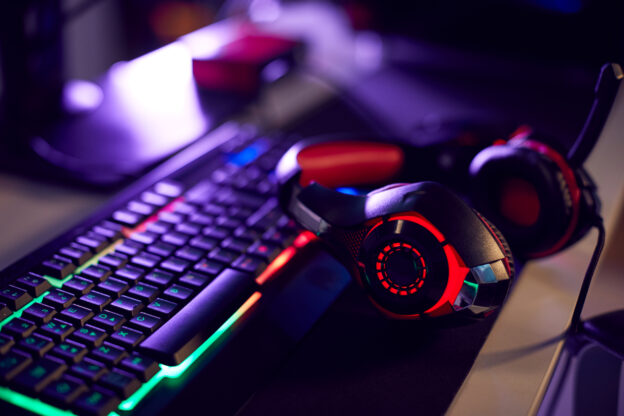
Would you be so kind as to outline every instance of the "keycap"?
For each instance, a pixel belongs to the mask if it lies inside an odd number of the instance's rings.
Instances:
[[[85,345],[69,340],[65,340],[56,345],[50,352],[53,355],[62,359],[69,364],[73,364],[77,363],[83,359],[88,352],[88,350]]]
[[[75,270],[76,266],[71,262],[71,260],[65,257],[57,255],[54,255],[53,257],[43,262],[41,266],[38,269],[41,273],[58,279],[63,279]]]
[[[71,305],[59,313],[59,319],[68,322],[72,323],[79,326],[83,326],[86,322],[94,316],[94,313],[89,309],[76,305]]]
[[[13,381],[13,385],[19,390],[29,393],[39,393],[51,382],[59,377],[67,368],[66,364],[60,360],[58,361],[52,358],[45,357],[32,364],[23,371],[18,374]]]
[[[111,412],[117,409],[117,407],[120,403],[120,399],[116,396],[103,390],[94,389],[80,395],[73,405],[74,408],[81,414],[92,416],[106,416]]]
[[[145,340],[140,345],[139,350],[166,365],[178,365],[187,357],[219,327],[251,294],[256,287],[253,277],[249,274],[232,269],[226,269],[219,275],[176,314]]]
[[[0,322],[1,322],[5,319],[12,314],[12,313],[6,304],[0,302]]]
[[[205,255],[205,251],[198,248],[193,247],[189,246],[184,246],[176,251],[176,256],[180,258],[194,262],[198,261]]]
[[[221,272],[225,266],[221,263],[213,260],[205,259],[201,259],[203,260],[195,264],[194,269],[199,272],[214,276]]]
[[[51,288],[50,283],[46,279],[41,276],[31,273],[19,277],[14,284],[26,290],[30,295],[34,297],[38,297]]]
[[[63,284],[63,290],[70,292],[77,296],[81,296],[85,294],[95,287],[94,283],[90,280],[83,278],[78,275],[74,275],[72,278]]]
[[[238,257],[239,257],[240,253],[235,251],[230,250],[219,247],[217,247],[208,254],[208,258],[214,260],[228,264],[230,263]]]
[[[230,233],[230,230],[226,228],[217,226],[210,226],[205,228],[204,228],[202,232],[205,236],[218,240],[222,240],[226,238]]]
[[[65,407],[75,401],[77,397],[88,390],[88,387],[79,379],[66,375],[57,380],[53,381],[43,390],[42,395],[53,404],[61,407]]]
[[[109,309],[114,312],[118,313],[122,315],[127,319],[137,315],[141,310],[144,306],[140,300],[126,296],[125,295],[115,300],[109,305]]]
[[[170,284],[174,278],[174,276],[172,273],[157,269],[150,272],[145,276],[144,281],[147,283],[149,283],[161,288],[166,286]]]
[[[93,325],[104,330],[109,333],[117,330],[127,321],[122,315],[112,312],[105,310],[95,315],[95,317],[89,322]]]
[[[131,260],[131,262],[137,265],[150,269],[156,266],[162,259],[161,257],[147,252],[143,252],[138,255],[133,257]]]
[[[179,274],[183,273],[189,266],[190,268],[191,263],[190,261],[178,258],[179,257],[172,256],[172,257],[165,259],[160,265],[161,268]]]
[[[127,206],[127,210],[141,215],[148,216],[152,215],[154,213],[155,209],[152,205],[147,204],[143,202],[137,201],[130,201]]]
[[[85,246],[89,247],[93,252],[97,253],[101,251],[109,245],[109,242],[107,238],[99,234],[90,231],[84,235],[77,237],[76,242]]]
[[[266,268],[266,262],[258,258],[250,256],[244,254],[233,261],[232,266],[234,268],[251,273],[257,275]]]
[[[82,277],[90,279],[97,283],[102,281],[109,277],[112,273],[111,269],[103,265],[93,265],[83,270],[80,274]]]
[[[112,301],[111,297],[105,294],[93,290],[79,298],[79,303],[84,306],[87,307],[96,312],[101,312],[105,307],[109,305]]]
[[[113,299],[118,297],[125,293],[129,288],[128,283],[123,280],[118,279],[111,277],[97,285],[97,291],[107,294],[113,298]]]
[[[116,365],[124,358],[128,356],[127,352],[123,349],[108,342],[107,342],[102,345],[96,348],[94,348],[91,354],[94,359],[105,364],[110,367]]]
[[[145,216],[136,213],[121,209],[114,212],[112,216],[113,220],[121,224],[126,226],[133,227],[137,225],[142,222]]]
[[[132,233],[129,238],[134,241],[136,241],[142,244],[148,245],[153,243],[157,240],[158,236],[158,234],[147,231],[143,231],[141,232],[136,232]]]
[[[236,228],[242,224],[240,220],[226,216],[218,216],[215,221],[216,225],[222,227],[232,230]]]
[[[191,236],[174,231],[163,234],[161,237],[162,241],[172,244],[176,246],[182,246],[186,244],[190,237]]]
[[[213,224],[214,220],[212,216],[202,213],[195,213],[189,216],[189,221],[192,223],[199,225],[205,226]]]
[[[240,252],[244,252],[250,244],[247,240],[242,239],[234,237],[227,237],[221,244],[221,246],[227,249],[230,249],[234,251]]]
[[[175,227],[175,231],[180,232],[178,233],[186,234],[191,236],[195,236],[201,232],[202,226],[198,224],[194,224],[190,222],[182,222],[184,223],[177,224]]]
[[[159,221],[167,223],[173,225],[183,222],[185,220],[185,216],[183,214],[171,212],[169,211],[164,211],[159,213],[158,217]]]
[[[12,336],[13,338],[20,339],[24,338],[32,334],[36,327],[35,323],[31,321],[21,318],[14,318],[9,321],[3,326],[2,331],[7,334]]]
[[[172,228],[171,224],[160,220],[156,220],[156,221],[149,222],[146,226],[146,230],[153,233],[158,234],[163,234],[167,232]]]
[[[91,359],[90,360],[88,357],[75,364],[71,366],[70,371],[73,375],[78,377],[90,383],[92,383],[96,381],[103,375],[108,371],[105,365],[101,363]]]
[[[267,242],[273,244],[277,245],[283,248],[293,242],[296,234],[279,229],[275,227],[271,227],[262,235],[262,239]]]
[[[148,247],[148,251],[157,255],[161,256],[166,257],[172,254],[176,248],[176,246],[162,242],[157,242]]]
[[[118,224],[109,221],[105,221],[100,224],[95,226],[92,231],[98,234],[102,235],[107,238],[109,242],[113,242],[123,237],[122,231],[122,227]]]
[[[64,341],[74,330],[73,326],[69,323],[54,318],[53,320],[41,326],[40,330],[43,334],[52,338],[58,342],[60,341]]]
[[[87,247],[77,243],[72,243],[71,245],[64,247],[59,250],[59,254],[64,257],[70,259],[75,266],[80,266],[86,262],[92,257],[92,253]],[[84,246],[84,250],[80,249]]]
[[[43,303],[51,306],[58,310],[61,310],[66,308],[76,300],[76,297],[72,293],[66,292],[56,288],[52,288],[46,296],[42,300]]]
[[[184,189],[183,185],[179,183],[172,180],[165,180],[158,183],[154,186],[154,192],[161,195],[168,197],[178,197],[183,193]]]
[[[112,271],[113,270],[120,268],[126,265],[128,261],[128,256],[122,253],[109,253],[99,259],[99,264],[103,264],[110,267]]]
[[[25,290],[15,286],[10,285],[0,291],[0,301],[1,301],[14,311],[20,309],[32,300],[32,296]]]
[[[140,332],[125,326],[124,325],[121,329],[113,333],[110,338],[110,342],[117,344],[127,349],[130,349],[135,347],[145,338],[142,332]]]
[[[144,249],[145,245],[138,242],[126,238],[122,244],[116,246],[115,251],[120,252],[126,254],[130,256],[134,256]]]
[[[195,288],[200,288],[204,286],[214,278],[205,274],[191,271],[184,274],[178,281],[183,284],[190,287]]]
[[[196,205],[186,202],[182,202],[180,201],[175,204],[173,208],[174,212],[177,212],[188,215],[195,213],[198,209]]]
[[[22,312],[22,317],[32,321],[38,324],[47,323],[55,316],[57,312],[53,307],[39,303],[34,303]]]
[[[72,336],[72,340],[85,345],[89,347],[97,347],[101,345],[104,339],[108,336],[106,332],[98,328],[88,325],[78,329],[74,332]]]
[[[5,334],[0,333],[0,355],[5,354],[9,351],[9,350],[15,343],[12,337],[9,336]]]
[[[269,263],[277,257],[282,250],[280,246],[262,241],[258,241],[251,245],[247,251],[247,253],[258,257]]]
[[[163,297],[168,298],[178,303],[183,303],[189,300],[194,294],[193,290],[177,284],[173,284],[173,285],[167,288],[163,293]]]
[[[204,179],[196,184],[186,192],[185,197],[185,201],[201,204],[206,203],[213,197],[218,188],[210,179]]]
[[[118,270],[115,274],[115,277],[120,278],[128,282],[132,283],[137,281],[141,279],[145,273],[145,270],[139,267],[128,265]]]
[[[162,323],[161,319],[155,316],[142,312],[136,316],[131,319],[128,323],[129,327],[136,329],[146,334],[150,334],[154,332]]]
[[[132,297],[140,300],[146,303],[152,302],[160,294],[160,290],[158,287],[145,283],[139,282],[126,293]]]
[[[162,207],[168,204],[170,200],[170,198],[155,193],[150,191],[146,191],[141,194],[141,200],[146,203],[160,207]]]
[[[158,316],[167,318],[173,315],[173,314],[177,308],[177,304],[173,302],[165,300],[166,299],[157,298],[154,302],[150,303],[147,307],[146,312],[150,313]]]
[[[7,354],[0,356],[0,381],[7,382],[12,379],[29,365],[33,362],[31,356],[23,352],[13,349],[8,352]]]
[[[114,369],[105,375],[99,380],[98,384],[115,392],[120,398],[125,399],[134,393],[139,388],[141,384],[137,378],[134,375],[119,369]]]
[[[158,363],[152,359],[140,354],[134,353],[128,357],[124,358],[120,364],[121,367],[131,372],[139,377],[139,379],[145,382],[152,378],[158,371],[159,369]]]
[[[53,348],[54,344],[51,338],[45,337],[34,333],[22,339],[18,344],[19,347],[22,351],[30,353],[35,357],[41,357],[46,354],[49,350]]]
[[[209,237],[201,236],[197,236],[190,240],[189,245],[205,251],[208,251],[217,246],[218,240]]]
[[[213,203],[206,203],[208,204],[204,204],[201,211],[209,215],[216,216],[222,215],[226,212],[226,208],[220,205]]]
[[[260,238],[262,234],[256,230],[244,226],[240,226],[234,230],[233,235],[239,238],[247,241],[251,243]]]

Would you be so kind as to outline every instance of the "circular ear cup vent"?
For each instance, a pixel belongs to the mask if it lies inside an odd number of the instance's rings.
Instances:
[[[513,255],[511,251],[510,247],[506,239],[497,227],[480,214],[478,211],[474,210],[478,217],[480,218],[493,234],[505,256],[505,263],[510,279],[513,279],[515,275],[515,269]]]

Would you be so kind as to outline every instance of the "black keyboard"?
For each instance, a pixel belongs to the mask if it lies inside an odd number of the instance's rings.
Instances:
[[[230,126],[189,148],[119,195],[105,208],[80,225],[3,271],[0,287],[0,400],[41,415],[79,414],[94,415],[124,414],[133,410],[162,379],[178,377],[215,344],[235,321],[251,311],[280,267],[311,239],[280,211],[275,196],[275,183],[272,171],[278,160],[295,139],[278,136],[259,136],[237,126]]]

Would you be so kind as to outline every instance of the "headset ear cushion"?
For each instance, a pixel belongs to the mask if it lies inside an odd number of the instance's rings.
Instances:
[[[515,253],[524,256],[531,256],[548,250],[560,241],[566,232],[573,218],[573,209],[570,188],[556,163],[543,154],[531,149],[508,145],[488,147],[476,155],[470,165],[471,187],[473,205],[498,227],[507,238]]]

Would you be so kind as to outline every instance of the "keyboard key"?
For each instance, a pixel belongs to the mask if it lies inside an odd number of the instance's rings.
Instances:
[[[14,311],[20,309],[32,300],[32,296],[28,294],[26,290],[20,288],[15,286],[8,286],[0,291],[0,301],[1,301]]]
[[[250,244],[247,240],[242,239],[234,237],[229,237],[224,240],[221,244],[222,247],[236,251],[241,253],[245,251]]]
[[[173,302],[164,299],[158,298],[156,300],[147,306],[146,312],[162,317],[167,318],[171,317],[177,308],[177,304]]]
[[[66,364],[61,361],[46,357],[39,360],[35,363],[32,364],[26,369],[16,376],[13,382],[17,389],[29,393],[39,393],[51,382],[61,376],[61,375],[67,368]]]
[[[144,220],[145,216],[132,212],[125,210],[118,210],[113,213],[112,218],[115,221],[119,223],[130,227],[134,227]]]
[[[128,326],[138,330],[146,334],[150,334],[154,332],[162,323],[161,319],[155,316],[142,312],[135,317],[134,317],[129,321]]]
[[[112,312],[108,311],[104,311],[99,313],[92,319],[90,323],[95,326],[101,328],[110,333],[115,331],[119,329],[127,321],[122,315]]]
[[[0,355],[6,354],[9,350],[15,343],[12,337],[8,336],[8,335],[0,333]]]
[[[38,324],[47,323],[56,315],[57,311],[53,307],[39,303],[34,303],[22,312],[22,317],[32,321]]]
[[[144,249],[145,245],[138,242],[126,238],[122,244],[116,246],[116,252],[124,253],[130,256],[134,256]]]
[[[12,313],[6,304],[0,302],[0,322],[1,322],[5,319],[12,314]]]
[[[254,229],[243,226],[240,226],[234,230],[233,235],[250,243],[251,243],[260,238],[261,233]]]
[[[203,213],[216,217],[217,216],[222,215],[226,213],[226,209],[225,207],[218,204],[212,203],[208,203],[203,205],[202,210]]]
[[[163,293],[163,297],[168,298],[174,301],[174,302],[183,303],[191,299],[194,294],[193,290],[179,285],[175,284],[167,288]]]
[[[213,238],[202,236],[197,236],[190,240],[190,246],[206,251],[208,251],[217,246],[218,240]]]
[[[43,303],[51,306],[58,310],[61,310],[66,308],[76,300],[76,297],[71,293],[63,291],[59,289],[53,288],[42,300]]]
[[[142,333],[133,329],[124,326],[119,330],[112,334],[109,340],[127,349],[135,348],[145,337]]]
[[[65,375],[59,379],[51,382],[43,391],[43,396],[54,404],[61,407],[65,407],[75,401],[77,397],[88,390],[88,387],[79,379]]]
[[[215,221],[216,225],[225,228],[232,230],[240,226],[242,223],[240,220],[226,216],[218,216]]]
[[[145,276],[145,282],[150,283],[156,286],[161,288],[169,285],[172,280],[174,279],[174,275],[171,273],[157,269],[150,272]]]
[[[106,332],[93,326],[87,325],[83,327],[76,330],[72,336],[72,339],[77,342],[85,345],[89,347],[97,347],[101,345],[104,339],[108,336]]]
[[[145,274],[145,270],[141,268],[132,265],[128,265],[116,271],[115,276],[131,283],[138,281]]]
[[[107,221],[105,221],[101,224],[95,226],[92,230],[93,232],[103,236],[110,242],[113,242],[123,237],[122,231],[122,227],[117,224]]]
[[[156,266],[162,259],[161,257],[156,255],[145,252],[143,252],[138,255],[133,257],[131,260],[131,262],[137,265],[150,269]]]
[[[98,253],[108,246],[109,242],[107,238],[99,234],[93,232],[89,232],[82,236],[79,236],[76,240],[76,242],[85,246],[89,247],[93,252]]]
[[[85,345],[69,340],[67,340],[60,343],[54,347],[50,353],[53,355],[62,359],[66,362],[71,365],[77,363],[83,359],[88,352],[88,350]]]
[[[32,334],[36,327],[35,323],[31,321],[21,318],[13,318],[4,325],[2,329],[3,333],[7,334],[11,336],[16,339],[21,339],[29,336]]]
[[[128,258],[125,254],[121,253],[109,253],[99,259],[99,264],[103,264],[110,267],[112,270],[120,268],[125,266],[128,262]]]
[[[111,303],[109,307],[111,311],[118,313],[122,315],[127,319],[137,315],[144,306],[141,301],[127,296],[122,296]]]
[[[172,224],[159,220],[155,221],[154,221],[147,224],[146,229],[147,231],[158,234],[163,234],[171,230],[172,226]]]
[[[92,257],[92,253],[87,247],[77,243],[72,243],[72,245],[64,247],[59,250],[60,255],[69,259],[70,259],[75,266],[80,266],[86,262]]]
[[[64,322],[54,318],[53,320],[41,326],[40,330],[43,334],[52,338],[57,342],[65,340],[70,334],[74,332],[74,328],[70,323]]]
[[[248,272],[254,275],[258,274],[266,268],[267,263],[264,261],[258,258],[246,255],[242,255],[233,262],[232,265],[233,268]]]
[[[218,188],[210,179],[204,179],[195,185],[185,193],[185,200],[189,202],[194,203],[200,204],[207,203],[214,195]]]
[[[202,226],[198,224],[194,224],[189,222],[185,222],[178,224],[175,226],[175,230],[180,233],[192,236],[194,236],[200,233],[202,228]]]
[[[68,281],[63,284],[63,290],[70,292],[77,296],[81,296],[85,294],[95,287],[94,283],[90,280],[83,278],[78,275],[76,275]]]
[[[150,191],[146,191],[141,194],[141,200],[144,202],[155,206],[162,207],[168,204],[171,199],[167,197],[160,195]]]
[[[148,251],[157,255],[165,257],[169,256],[173,253],[176,248],[177,247],[170,244],[162,242],[157,242],[148,247]]]
[[[223,264],[213,260],[204,259],[197,263],[194,267],[195,270],[209,275],[215,276],[223,270],[224,266]]]
[[[97,291],[107,294],[113,298],[113,299],[118,297],[125,293],[129,288],[129,284],[125,281],[111,277],[100,283],[97,287]]]
[[[200,288],[206,285],[210,281],[212,280],[212,277],[201,273],[193,272],[188,272],[182,276],[179,280],[179,282],[187,286],[194,288]]]
[[[189,221],[192,223],[204,226],[211,225],[213,224],[214,220],[212,216],[202,213],[195,213],[189,216]]]
[[[282,247],[282,248],[288,245],[294,241],[295,233],[289,232],[279,229],[275,227],[271,227],[262,235],[262,239],[267,242]]]
[[[185,245],[190,237],[188,235],[173,231],[174,232],[169,232],[162,235],[161,239],[165,242],[172,244],[176,246],[181,246]]]
[[[34,333],[23,339],[18,343],[19,348],[24,351],[31,353],[34,357],[39,358],[46,354],[49,350],[53,348],[54,342],[49,338]]]
[[[90,383],[92,383],[96,381],[107,372],[106,366],[101,363],[94,360],[88,358],[84,358],[84,359],[77,363],[71,366],[70,371],[72,374]]]
[[[152,302],[161,293],[158,287],[150,285],[146,283],[138,283],[128,291],[128,295],[129,295],[146,303]]]
[[[117,409],[117,407],[120,403],[120,399],[116,396],[105,391],[95,389],[80,395],[73,405],[79,414],[83,414],[91,416],[105,416]]]
[[[174,198],[180,196],[184,191],[183,185],[179,183],[172,180],[165,180],[158,183],[154,186],[154,192],[161,195]]]
[[[157,239],[159,235],[148,231],[143,231],[141,232],[136,232],[132,234],[129,238],[133,241],[139,242],[139,243],[147,245],[154,243]]]
[[[175,213],[176,212],[188,215],[194,214],[198,209],[196,205],[189,203],[179,201],[181,202],[177,202],[173,208]]]
[[[38,297],[51,288],[50,283],[46,279],[41,276],[31,273],[19,277],[14,284],[26,290],[30,295],[34,297]]]
[[[269,263],[277,257],[282,250],[280,246],[262,241],[258,241],[248,248],[247,253],[252,255],[257,256]]]
[[[217,247],[208,254],[208,258],[214,260],[225,263],[225,264],[229,264],[238,257],[239,257],[240,253],[235,251],[230,250],[219,247]]]
[[[71,260],[65,257],[57,255],[54,255],[52,258],[45,261],[42,264],[39,268],[39,271],[43,274],[59,279],[63,279],[73,272],[76,267]]]
[[[171,271],[178,274],[182,273],[191,265],[190,261],[178,258],[174,256],[167,259],[163,261],[160,265],[161,268]]]
[[[189,246],[186,246],[181,248],[176,251],[176,256],[183,259],[195,262],[199,261],[204,255],[205,251],[198,248],[193,247]]]
[[[256,287],[253,278],[250,274],[231,269],[226,269],[189,302],[181,311],[166,322],[155,332],[142,342],[139,349],[144,353],[167,365],[178,365],[186,358],[222,324],[251,294]]]
[[[134,375],[118,369],[113,369],[112,371],[106,374],[100,379],[98,384],[115,392],[120,398],[125,399],[137,391],[141,384],[137,378]]]
[[[89,309],[76,305],[71,305],[66,309],[60,312],[59,319],[68,322],[72,323],[79,326],[83,326],[86,322],[94,316],[94,313]]]
[[[154,213],[155,209],[153,206],[139,201],[132,201],[128,203],[127,208],[128,211],[141,215],[148,216],[152,215]]]
[[[169,211],[162,211],[164,212],[160,212],[158,217],[160,222],[161,221],[173,225],[181,223],[185,220],[185,216],[183,214],[171,212]]]
[[[14,378],[18,374],[32,363],[32,358],[28,354],[15,350],[10,350],[7,354],[0,356],[0,382],[7,382]]]
[[[105,307],[109,305],[112,301],[111,297],[105,294],[93,290],[79,298],[79,303],[82,305],[87,307],[96,312],[101,312]]]
[[[106,266],[98,264],[99,265],[93,265],[83,270],[80,274],[82,277],[90,279],[97,283],[102,281],[109,277],[112,273],[111,269]]]
[[[132,355],[123,359],[120,365],[123,368],[131,372],[139,377],[139,379],[145,382],[150,380],[159,370],[159,367],[157,362],[150,358],[137,353],[133,353]]]
[[[231,230],[228,229],[223,227],[217,226],[210,226],[205,228],[202,232],[205,236],[218,240],[222,240],[224,239],[230,234]]]
[[[92,351],[92,355],[94,359],[105,364],[110,367],[116,365],[123,359],[128,356],[127,352],[123,349],[108,342],[96,348]]]

